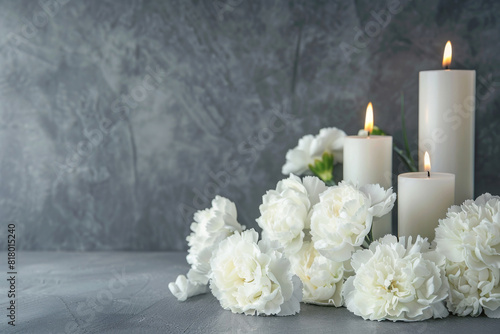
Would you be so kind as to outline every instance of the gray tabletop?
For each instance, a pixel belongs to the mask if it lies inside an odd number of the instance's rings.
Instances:
[[[187,272],[188,267],[185,261],[185,253],[102,252],[98,253],[46,253],[22,252],[17,255],[18,271],[16,278],[16,327],[6,325],[6,307],[8,303],[6,279],[1,279],[0,305],[2,322],[0,333],[248,333],[360,333],[435,333],[439,332],[500,333],[500,320],[485,318],[460,318],[451,316],[446,319],[407,324],[401,323],[365,321],[351,314],[344,307],[339,309],[301,304],[301,314],[290,317],[254,317],[234,314],[221,308],[217,300],[210,294],[194,297],[185,302],[178,302],[170,293],[167,286],[178,274]],[[6,268],[6,254],[2,253],[1,267]],[[7,269],[2,269],[6,275]]]

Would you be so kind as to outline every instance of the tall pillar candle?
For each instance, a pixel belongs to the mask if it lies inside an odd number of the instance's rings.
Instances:
[[[448,208],[454,204],[455,184],[455,175],[448,173],[438,173],[417,172],[401,174],[398,177],[398,236],[412,236],[414,241],[417,235],[428,238],[431,243],[435,236],[435,229],[438,225],[439,219],[445,218]]]
[[[423,155],[425,151],[429,152],[433,159],[433,170],[437,172],[444,172],[456,174],[455,204],[460,204],[467,199],[474,198],[474,136],[475,114],[475,80],[476,74],[474,70],[453,70],[446,69],[432,71],[421,71],[419,77],[419,170],[423,171]],[[449,57],[447,53],[448,43],[442,65],[447,68],[451,60],[451,43],[449,47]]]
[[[343,172],[343,176],[344,180],[350,181],[361,186],[367,184],[378,184],[386,189],[392,187],[392,146],[393,140],[392,136],[347,136],[344,141]],[[391,213],[377,220],[373,225],[373,234],[374,238],[378,238],[388,234],[392,233],[392,224]],[[371,123],[371,130],[365,123],[365,129],[370,133],[373,127],[373,117]],[[370,102],[369,108],[372,106]]]

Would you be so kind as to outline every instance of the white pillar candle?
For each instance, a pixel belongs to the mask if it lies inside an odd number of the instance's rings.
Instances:
[[[455,204],[460,204],[467,199],[474,198],[474,135],[475,113],[475,70],[446,70],[426,71],[420,72],[419,79],[419,170],[423,171],[423,154],[427,150],[433,158],[433,171],[438,172],[444,172],[456,174]],[[446,46],[443,64],[446,68],[451,60],[451,45]]]
[[[448,208],[454,204],[455,184],[455,175],[449,173],[425,172],[404,173],[398,176],[398,236],[412,236],[414,241],[417,235],[428,238],[430,243],[435,237],[435,229],[438,225],[439,219],[445,218]]]
[[[392,136],[371,136],[346,136],[344,143],[343,168],[343,176],[344,180],[350,181],[361,186],[367,184],[378,184],[388,190],[392,185]],[[391,213],[375,221],[373,225],[373,237],[376,239],[392,232],[392,224]],[[369,133],[373,130],[373,117],[371,117],[371,125],[366,123],[370,123],[369,114],[370,103],[367,109],[367,122],[365,122],[365,130]]]

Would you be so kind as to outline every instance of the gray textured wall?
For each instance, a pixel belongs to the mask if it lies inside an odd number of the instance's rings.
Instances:
[[[400,141],[399,95],[405,93],[411,146],[416,149],[419,70],[439,69],[443,47],[448,38],[453,42],[454,68],[476,69],[478,78],[476,158],[476,194],[500,191],[500,60],[500,3],[496,1],[404,1],[399,14],[391,15],[389,24],[378,32],[371,12],[388,11],[386,1],[280,1],[269,0],[141,1],[64,0],[54,1],[5,0],[0,2],[0,212],[4,225],[0,234],[4,237],[7,221],[17,222],[18,244],[22,249],[73,250],[143,249],[148,250],[184,249],[193,210],[206,207],[216,191],[236,202],[241,223],[254,227],[262,194],[279,180],[285,153],[306,133],[316,133],[323,126],[338,126],[353,135],[362,125],[366,104],[370,99],[375,106],[376,122]],[[357,47],[349,60],[340,48],[342,42]],[[355,42],[356,34],[368,27],[372,38],[363,33],[361,44]],[[224,176],[216,187],[210,174]]]

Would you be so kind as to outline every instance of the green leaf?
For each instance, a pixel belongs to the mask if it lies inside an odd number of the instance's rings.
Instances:
[[[404,163],[410,172],[417,172],[418,170],[417,166],[416,165],[406,154],[402,149],[395,145],[393,145],[393,148],[395,152],[403,163]]]
[[[333,179],[333,169],[334,159],[334,155],[326,152],[322,154],[322,159],[315,159],[313,164],[309,164],[309,169],[318,177],[328,185],[334,184]]]
[[[374,125],[373,129],[371,133],[371,135],[378,135],[383,136],[387,135],[384,131],[379,128],[378,126]],[[365,135],[368,133],[363,129],[361,129],[357,132],[360,133],[362,131],[364,131]]]
[[[375,124],[371,133],[371,135],[375,135],[386,136],[387,134],[377,126]]]

